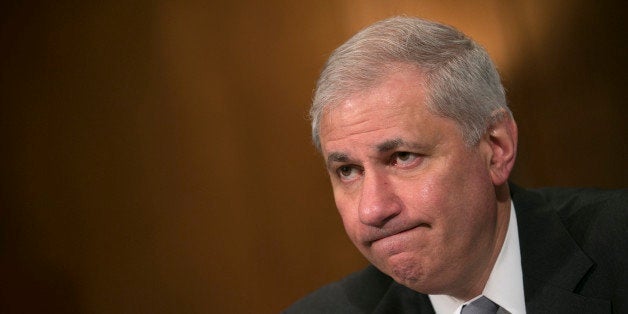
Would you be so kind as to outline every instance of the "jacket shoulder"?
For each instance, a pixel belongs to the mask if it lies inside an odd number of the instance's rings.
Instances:
[[[545,188],[536,191],[544,200],[550,204],[574,238],[578,243],[583,244],[593,235],[606,236],[619,236],[626,231],[626,226],[628,226],[628,189],[612,190],[586,189],[584,188]]]
[[[628,290],[628,273],[626,269],[626,260],[628,256],[628,189],[616,190],[582,189],[547,188],[534,191],[551,206],[544,207],[554,211],[573,240],[595,265],[580,283],[577,289],[580,293],[601,298],[610,297],[616,300],[625,300]]]

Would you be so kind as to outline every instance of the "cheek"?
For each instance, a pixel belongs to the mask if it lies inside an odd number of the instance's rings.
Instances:
[[[449,206],[451,194],[448,190],[449,186],[445,182],[447,181],[445,176],[430,176],[432,177],[423,178],[412,184],[406,193],[405,202],[414,214],[421,216],[420,218],[432,222],[440,216],[446,213]]]
[[[422,178],[415,183],[412,190],[408,189],[405,199],[407,204],[412,204],[413,209],[411,215],[417,215],[431,223],[435,227],[444,228],[443,232],[462,232],[466,225],[484,212],[487,205],[486,196],[491,194],[493,189],[488,174],[481,169],[465,167],[465,169],[458,169],[454,166],[448,165],[449,167],[440,172],[434,171],[431,176]]]
[[[334,197],[336,206],[346,232],[349,237],[353,243],[357,245],[358,243],[356,242],[358,229],[359,229],[359,220],[357,214],[357,210],[355,210],[353,202],[347,195],[343,193],[339,193],[334,189]]]
[[[345,224],[351,221],[351,217],[353,214],[353,203],[351,199],[347,193],[342,192],[338,189],[334,188],[333,193],[336,207],[342,219],[344,224]]]

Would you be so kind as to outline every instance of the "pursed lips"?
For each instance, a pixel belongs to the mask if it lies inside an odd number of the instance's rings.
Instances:
[[[376,242],[383,239],[400,234],[413,230],[417,228],[430,228],[430,225],[423,223],[413,225],[409,226],[400,228],[377,229],[371,230],[368,235],[364,238],[364,242],[368,247],[372,246]]]

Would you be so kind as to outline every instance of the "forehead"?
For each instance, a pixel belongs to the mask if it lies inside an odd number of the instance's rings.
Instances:
[[[395,142],[410,143],[416,146],[427,147],[433,147],[440,144],[446,138],[450,138],[449,142],[454,143],[462,139],[456,123],[452,120],[433,113],[429,110],[426,104],[426,91],[423,77],[420,72],[414,68],[404,68],[390,74],[377,86],[352,95],[323,114],[321,121],[320,132],[321,145],[324,155],[328,156],[332,153],[349,154],[365,148],[371,152],[382,151],[381,147],[385,143]]]
[[[374,129],[398,126],[403,127],[416,123],[432,116],[425,104],[425,90],[423,77],[419,71],[413,68],[405,68],[387,75],[377,86],[355,93],[340,103],[330,106],[322,115],[320,130],[321,142],[328,141],[340,133],[346,135],[344,131],[365,132],[369,129]]]

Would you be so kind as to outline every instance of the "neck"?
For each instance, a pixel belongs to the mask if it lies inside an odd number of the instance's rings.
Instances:
[[[459,299],[467,301],[481,294],[488,280],[502,248],[507,232],[510,219],[510,208],[511,202],[509,190],[507,185],[496,187],[497,204],[496,221],[493,237],[494,240],[490,246],[490,252],[488,252],[484,261],[480,263],[480,271],[470,275],[466,281],[473,284],[465,286],[461,286],[462,289],[451,295]]]

